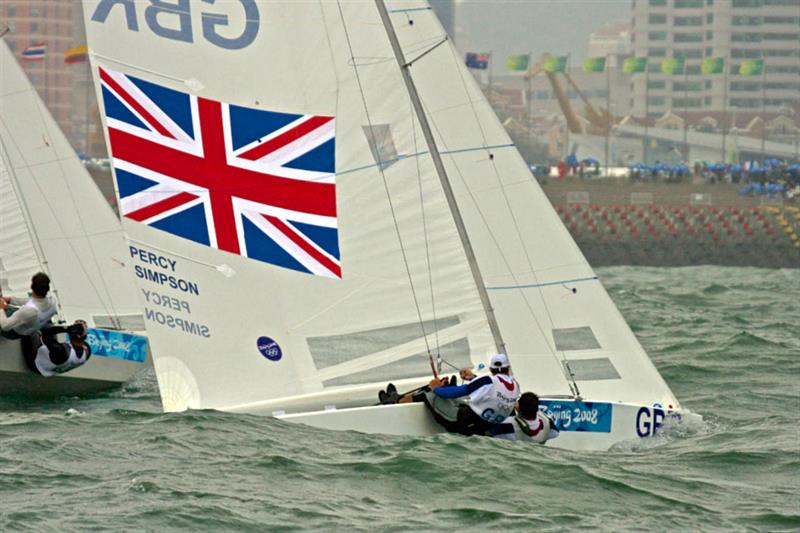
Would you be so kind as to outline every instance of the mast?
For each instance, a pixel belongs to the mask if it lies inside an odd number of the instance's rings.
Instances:
[[[400,69],[414,109],[417,116],[450,210],[455,222],[459,236],[489,324],[497,351],[505,354],[505,344],[502,338],[496,318],[469,238],[439,151],[414,83],[410,73],[411,64],[406,62],[403,52],[383,0],[375,0],[376,5]]]

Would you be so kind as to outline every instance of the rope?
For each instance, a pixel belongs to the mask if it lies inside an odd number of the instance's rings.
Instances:
[[[429,285],[434,326],[434,330],[436,351],[436,370],[441,373],[442,365],[442,361],[438,331],[439,330],[436,309],[435,293],[433,287],[433,280],[430,256],[430,251],[425,210],[425,205],[423,197],[422,180],[419,158],[415,158],[420,197],[420,204],[422,216],[423,233],[424,237]],[[413,112],[413,105],[412,108],[411,116],[412,120],[412,133],[415,152],[417,149],[417,140],[415,122],[416,116]]]

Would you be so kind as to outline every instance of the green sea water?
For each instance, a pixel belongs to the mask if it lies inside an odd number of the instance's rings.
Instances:
[[[424,438],[398,437],[327,431],[283,423],[270,418],[205,411],[162,415],[154,376],[148,373],[119,390],[93,397],[31,402],[21,399],[0,399],[0,530],[65,531],[577,531],[799,531],[800,523],[800,271],[710,267],[668,268],[600,268],[600,277],[667,382],[686,407],[703,415],[703,423],[652,440],[622,445],[608,452],[579,453],[515,443],[446,435]]]

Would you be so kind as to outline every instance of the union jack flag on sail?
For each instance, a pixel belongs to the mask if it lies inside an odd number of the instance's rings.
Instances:
[[[333,117],[272,112],[206,99],[101,67],[99,71],[103,101],[120,201],[120,211],[124,217],[201,244],[282,267],[316,275],[341,278],[335,194],[335,146]]]

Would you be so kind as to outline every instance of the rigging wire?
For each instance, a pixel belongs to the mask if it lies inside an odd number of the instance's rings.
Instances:
[[[428,231],[423,193],[423,184],[419,158],[415,158],[416,168],[419,190],[421,214],[426,255],[426,259],[432,311],[432,316],[434,324],[434,329],[436,353],[437,371],[441,373],[443,360],[441,356],[441,350],[439,338],[439,328],[436,310],[436,304],[431,263]],[[412,123],[412,136],[415,153],[418,149],[415,121],[416,117],[413,111],[413,106],[410,114]]]
[[[422,334],[425,343],[431,369],[435,379],[439,377],[428,340],[416,289],[414,285],[406,252],[391,196],[388,182],[383,165],[378,164],[378,168],[385,190],[395,230],[408,279]],[[367,103],[366,97],[357,65],[340,0],[337,0],[337,6],[340,16],[345,37],[353,66],[353,71],[356,79],[370,133],[368,139],[372,146],[373,152],[379,159],[381,154],[374,135],[374,128]]]

